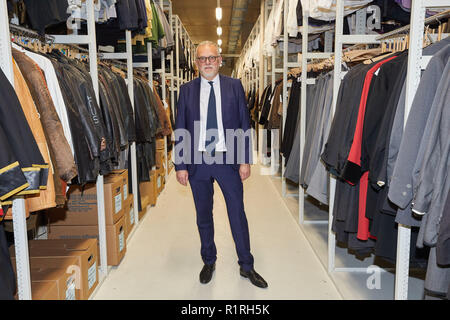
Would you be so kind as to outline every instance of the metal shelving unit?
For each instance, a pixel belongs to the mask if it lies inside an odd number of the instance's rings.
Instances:
[[[86,4],[87,16],[87,35],[51,35],[55,38],[54,43],[65,44],[86,44],[89,48],[89,57],[90,73],[97,101],[99,103],[98,65],[97,60],[96,32],[95,25],[94,0],[87,0]],[[96,183],[97,189],[98,219],[99,231],[99,253],[100,257],[99,276],[100,277],[99,282],[103,281],[106,277],[108,273],[107,260],[106,233],[105,213],[104,194],[104,179],[102,175],[98,175]]]
[[[307,92],[307,85],[315,84],[315,78],[307,78],[308,59],[326,59],[331,57],[332,53],[332,44],[333,36],[331,31],[325,31],[325,52],[321,53],[317,52],[308,52],[309,28],[308,17],[309,19],[309,11],[303,9],[302,34],[302,49],[301,64],[302,68],[301,79],[301,89],[300,112],[300,150],[299,173],[300,178],[302,165],[305,144],[306,134],[306,114]],[[298,194],[299,202],[299,223],[302,224],[306,223],[313,224],[324,224],[329,222],[326,220],[305,220],[304,216],[305,210],[305,191],[302,186],[299,185],[299,190]]]
[[[126,51],[122,53],[99,53],[100,59],[107,60],[126,60],[127,66],[127,76],[126,83],[127,81],[128,92],[133,110],[135,110],[134,101],[133,69],[132,56],[132,52],[131,31],[125,31],[126,39]],[[138,206],[138,182],[137,169],[136,146],[136,142],[133,142],[130,147],[131,157],[132,184],[133,196],[133,207],[136,213]],[[134,225],[137,226],[139,222],[139,214],[134,215],[135,220]],[[137,228],[133,228],[133,232],[129,235],[129,239],[134,233]]]
[[[434,18],[429,19],[425,19],[425,13],[427,8],[436,7],[450,7],[450,0],[417,0],[412,2],[411,13],[409,30],[410,30],[407,72],[406,85],[404,126],[407,120],[412,104],[416,92],[420,82],[421,70],[425,69],[431,57],[422,55],[422,51],[425,21],[429,22],[434,20]],[[398,228],[396,266],[395,289],[395,300],[408,300],[408,283],[409,279],[410,255],[411,227],[399,223]],[[378,40],[386,39],[399,34],[404,31],[408,27],[403,27],[385,35],[377,37]]]

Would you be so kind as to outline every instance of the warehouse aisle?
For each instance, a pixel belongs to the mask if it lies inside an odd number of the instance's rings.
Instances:
[[[126,256],[118,268],[114,268],[95,295],[93,299],[163,299],[167,300],[180,299],[341,299],[340,295],[300,229],[279,195],[269,177],[260,175],[258,164],[252,167],[252,176],[244,184],[244,192],[247,217],[249,222],[252,252],[255,258],[255,269],[265,278],[269,285],[268,289],[259,289],[240,276],[236,254],[227,216],[225,202],[218,186],[215,183],[215,238],[218,254],[216,270],[210,283],[206,285],[199,284],[198,276],[203,265],[199,252],[200,243],[195,221],[194,205],[190,188],[181,186],[177,183],[174,171],[170,175],[165,189],[159,198],[156,207],[151,208],[128,243]]]

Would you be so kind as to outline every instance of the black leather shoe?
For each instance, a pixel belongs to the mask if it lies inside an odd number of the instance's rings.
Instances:
[[[215,264],[210,265],[206,264],[205,264],[200,273],[200,277],[199,275],[200,281],[203,285],[204,284],[208,283],[211,279],[214,271],[215,269]]]
[[[240,268],[240,275],[244,277],[249,279],[253,285],[254,285],[261,288],[267,288],[268,286],[267,282],[253,269],[247,272]]]

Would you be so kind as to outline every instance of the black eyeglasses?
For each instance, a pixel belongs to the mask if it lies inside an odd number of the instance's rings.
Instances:
[[[205,63],[207,59],[211,63],[216,61],[219,56],[212,56],[206,57],[203,56],[195,58],[202,63]]]

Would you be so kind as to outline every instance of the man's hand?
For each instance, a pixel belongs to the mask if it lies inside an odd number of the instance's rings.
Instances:
[[[249,177],[251,172],[250,168],[250,164],[241,164],[239,170],[240,177],[242,181],[243,181]]]
[[[176,172],[176,177],[178,182],[183,185],[186,186],[187,186],[188,180],[188,171],[186,170],[180,170]]]

